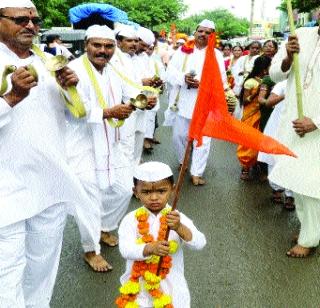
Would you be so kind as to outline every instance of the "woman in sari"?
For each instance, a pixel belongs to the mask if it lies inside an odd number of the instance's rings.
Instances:
[[[260,105],[258,99],[260,88],[262,81],[263,77],[267,75],[271,62],[271,58],[266,56],[260,56],[255,60],[253,68],[251,72],[245,80],[242,90],[240,94],[240,102],[243,107],[243,115],[241,121],[254,128],[259,129],[261,116],[260,109]],[[256,164],[257,162],[258,151],[239,145],[237,151],[237,155],[242,168],[240,178],[243,180],[251,180],[250,171]]]

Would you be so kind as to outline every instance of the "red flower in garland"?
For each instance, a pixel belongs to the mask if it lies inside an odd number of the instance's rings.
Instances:
[[[185,53],[189,54],[193,53],[195,45],[195,40],[191,40],[187,41],[181,48],[181,51]]]

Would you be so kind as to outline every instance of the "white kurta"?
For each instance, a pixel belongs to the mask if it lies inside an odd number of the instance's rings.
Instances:
[[[153,139],[156,123],[156,116],[157,112],[160,108],[160,98],[158,97],[156,106],[151,110],[146,110],[146,127],[145,138]],[[153,54],[154,55],[149,56],[148,59],[149,57],[150,76],[151,78],[157,75],[164,83],[166,80],[166,73],[165,68],[158,56]]]
[[[190,242],[186,242],[181,239],[175,231],[170,231],[169,240],[174,240],[178,242],[179,246],[178,250],[172,257],[172,267],[165,280],[161,281],[161,288],[163,292],[171,296],[173,300],[173,306],[176,308],[190,308],[190,295],[186,280],[184,276],[184,260],[182,247],[186,246],[191,249],[198,250],[202,249],[206,244],[205,236],[196,228],[191,220],[182,213],[180,213],[181,223],[187,226],[192,231],[192,239]],[[143,260],[148,259],[143,256],[144,244],[136,244],[136,240],[139,236],[137,225],[137,221],[135,215],[135,211],[132,211],[124,217],[119,228],[119,248],[122,256],[127,260],[125,273],[121,276],[120,281],[123,285],[130,277],[132,266],[134,261]],[[150,227],[150,233],[156,238],[159,231],[161,214],[155,215],[150,213],[148,220]],[[144,290],[139,293],[138,302],[141,307],[152,307],[152,299],[148,293]]]
[[[36,215],[54,204],[65,202],[88,202],[79,181],[67,164],[65,149],[65,113],[64,102],[59,91],[55,80],[45,68],[38,56],[32,55],[26,59],[21,59],[4,45],[0,43],[0,71],[2,71],[5,65],[11,64],[20,67],[32,63],[39,75],[38,85],[30,90],[30,94],[21,102],[12,109],[4,100],[0,99],[0,185],[0,197],[1,201],[0,214],[0,227],[6,226],[16,222]]]
[[[285,102],[281,100],[274,108],[266,125],[264,130],[264,134],[273,138],[277,138],[277,131],[280,123],[280,119],[283,111]],[[279,96],[284,96],[286,90],[287,80],[277,83],[273,88],[271,93],[273,93]],[[266,163],[269,165],[273,165],[275,164],[273,155],[262,152],[259,152],[258,157],[258,161]]]
[[[274,169],[270,176],[270,180],[299,194],[308,196],[314,198],[320,199],[320,164],[316,163],[320,160],[320,129],[308,133],[302,138],[297,135],[292,126],[292,121],[298,118],[297,111],[295,83],[294,74],[293,70],[286,73],[282,73],[281,66],[282,61],[286,56],[285,44],[283,44],[273,60],[270,71],[270,75],[273,80],[277,82],[288,78],[286,94],[286,102],[277,136],[280,141],[286,145],[297,154],[298,158],[282,156],[276,157],[276,164]],[[303,103],[304,115],[312,119],[319,129],[320,126],[320,97],[319,93],[320,89],[320,42],[318,32],[318,27],[312,28],[301,28],[297,30],[300,46],[300,67],[301,79],[303,83]]]
[[[233,70],[235,73],[234,77],[235,79],[235,85],[233,89],[233,90],[236,95],[240,95],[244,80],[244,77],[252,71],[254,64],[255,59],[259,57],[259,55],[253,56],[252,58],[249,54],[244,56],[240,57],[236,63],[233,68]]]
[[[202,49],[201,50],[195,47],[193,53],[189,54],[182,53],[181,49],[177,50],[170,62],[167,71],[167,80],[172,86],[171,92],[169,96],[169,108],[166,112],[166,116],[171,118],[173,113],[170,108],[176,100],[179,111],[174,114],[173,118],[168,121],[166,120],[166,124],[173,123],[173,144],[176,150],[179,163],[182,164],[183,159],[187,143],[189,127],[198,94],[198,89],[188,88],[185,82],[185,75],[191,71],[196,71],[196,79],[200,80],[201,78],[203,66],[205,60],[206,48]],[[191,170],[191,175],[196,176],[202,176],[205,170],[210,150],[211,138],[205,137],[203,139],[203,145],[200,147],[196,147],[196,142],[194,145],[192,155]],[[227,80],[223,56],[219,50],[215,49],[215,53],[224,86],[227,87]]]
[[[129,155],[126,141],[129,133],[133,126],[129,118],[121,128],[112,128],[109,124],[107,120],[103,120],[103,110],[99,104],[95,90],[83,64],[83,56],[71,62],[71,68],[74,69],[81,78],[78,87],[89,107],[88,123],[92,132],[96,167],[96,170],[102,195],[101,220],[101,230],[106,231],[110,231],[116,228],[119,221],[126,212],[132,193],[132,162]],[[103,94],[108,107],[112,107],[123,102],[128,102],[133,95],[131,87],[127,86],[124,82],[115,72],[110,65],[107,65],[101,74],[90,64]]]

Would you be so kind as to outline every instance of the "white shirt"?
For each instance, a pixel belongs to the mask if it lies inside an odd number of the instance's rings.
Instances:
[[[204,61],[205,60],[206,48],[199,49],[195,46],[193,53],[190,54],[182,53],[181,48],[176,51],[169,63],[167,71],[167,80],[173,87],[169,100],[169,105],[173,105],[173,102],[176,98],[180,87],[180,94],[178,102],[178,109],[179,107],[178,115],[188,119],[192,118],[193,111],[198,93],[198,89],[193,89],[195,88],[188,89],[185,80],[185,75],[191,71],[195,71],[196,73],[195,79],[200,80],[201,78]],[[215,53],[217,61],[219,66],[222,79],[225,87],[226,87],[227,80],[223,56],[219,50],[215,49]],[[187,56],[185,68],[183,71],[184,63]]]
[[[288,79],[285,97],[284,109],[276,138],[289,147],[299,158],[293,158],[282,156],[276,156],[276,164],[270,176],[271,181],[281,186],[300,194],[315,198],[320,199],[320,163],[320,131],[319,129],[307,134],[302,138],[297,135],[292,126],[292,121],[298,119],[294,71],[292,69],[287,72],[282,72],[281,67],[282,62],[286,55],[286,48],[284,43],[273,59],[270,71],[271,78],[276,82],[286,79]],[[318,128],[320,128],[320,43],[318,32],[318,26],[313,28],[301,28],[297,30],[297,35],[299,39],[300,49],[299,55],[301,80],[303,85],[303,108],[305,116],[311,118]]]
[[[38,74],[38,85],[30,90],[30,94],[21,102],[12,108],[6,103],[4,99],[0,98],[0,198],[0,227],[8,225],[34,216],[56,203],[65,202],[83,202],[80,183],[67,164],[65,149],[65,109],[63,100],[55,80],[45,68],[39,57],[33,54],[25,59],[21,59],[4,45],[0,42],[0,71],[3,71],[5,65],[11,64],[19,67],[33,64]]]
[[[244,80],[244,77],[250,73],[252,71],[254,64],[255,59],[259,57],[259,55],[254,56],[246,55],[245,55],[240,57],[234,66],[233,69],[235,81],[235,86],[233,89],[236,95],[240,95],[242,88]]]
[[[191,249],[198,250],[202,249],[206,244],[205,236],[196,228],[191,220],[182,213],[180,213],[181,223],[188,227],[192,233],[192,240],[188,242],[183,241],[175,231],[170,231],[169,240],[174,240],[178,242],[179,247],[176,253],[172,255],[172,263],[173,265],[165,280],[161,280],[161,288],[164,293],[172,296],[173,304],[175,308],[186,308],[190,307],[190,296],[186,280],[184,276],[184,260],[182,247],[186,246]],[[119,247],[121,255],[127,260],[125,273],[121,276],[120,280],[122,284],[128,281],[130,277],[133,261],[149,259],[143,256],[143,251],[146,244],[136,244],[136,240],[139,236],[137,225],[137,220],[135,216],[135,211],[132,211],[123,218],[118,231],[119,235]],[[150,234],[156,238],[158,235],[160,224],[161,213],[155,215],[149,212],[148,222],[150,226]],[[141,291],[138,297],[138,304],[144,307],[152,307],[152,300],[149,294],[141,288]]]

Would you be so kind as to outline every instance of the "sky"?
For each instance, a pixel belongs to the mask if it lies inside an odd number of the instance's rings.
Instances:
[[[199,13],[204,10],[213,10],[219,8],[225,8],[231,11],[235,15],[249,19],[250,19],[250,14],[251,0],[184,0],[184,3],[188,5],[189,9],[185,16],[189,16],[193,14]],[[266,18],[271,18],[279,15],[279,11],[275,8],[280,5],[281,0],[255,0],[255,18],[260,18],[263,11]]]

